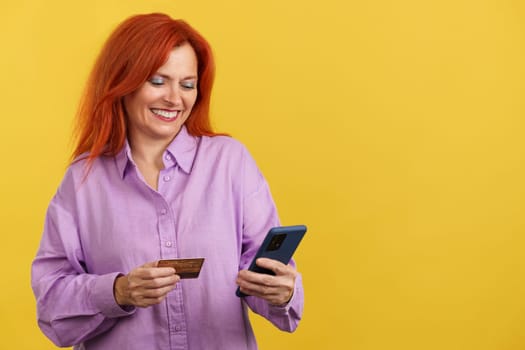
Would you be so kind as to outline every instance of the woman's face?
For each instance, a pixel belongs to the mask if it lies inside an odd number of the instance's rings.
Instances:
[[[162,142],[169,143],[178,133],[190,114],[197,97],[198,67],[196,54],[190,44],[186,43],[173,49],[168,58],[167,62],[136,91],[124,97],[124,104],[128,117],[128,136],[131,144],[136,145],[140,143]]]

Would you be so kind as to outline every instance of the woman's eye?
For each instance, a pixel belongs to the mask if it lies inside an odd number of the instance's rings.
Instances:
[[[192,81],[188,81],[184,82],[181,82],[181,86],[186,89],[195,89],[196,85],[196,83]]]
[[[155,76],[151,78],[150,77],[149,82],[153,85],[158,85],[156,86],[163,85],[165,83],[165,79],[161,77],[157,77]]]

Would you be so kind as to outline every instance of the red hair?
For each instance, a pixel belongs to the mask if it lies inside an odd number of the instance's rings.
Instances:
[[[72,155],[74,159],[85,154],[87,171],[98,156],[115,156],[124,146],[126,138],[126,114],[122,98],[140,88],[166,61],[171,51],[184,43],[189,43],[196,53],[198,64],[198,94],[190,116],[185,123],[189,134],[196,136],[212,136],[217,134],[213,132],[209,117],[210,100],[215,68],[211,47],[200,34],[183,20],[174,20],[165,14],[154,13],[133,16],[121,23],[110,36],[104,45],[97,59],[90,75],[78,109],[76,132],[77,145]]]

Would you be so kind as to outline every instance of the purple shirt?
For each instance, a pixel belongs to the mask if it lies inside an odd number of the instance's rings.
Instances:
[[[41,329],[55,344],[62,346],[75,345],[75,349],[257,349],[256,343],[247,313],[247,306],[270,321],[281,330],[294,331],[302,315],[303,297],[301,277],[297,278],[293,297],[286,306],[273,306],[256,297],[238,298],[235,294],[238,270],[246,269],[268,230],[280,222],[267,184],[250,155],[240,143],[229,137],[191,137],[184,127],[162,155],[165,167],[160,174],[157,192],[146,184],[132,159],[128,144],[116,157],[98,157],[84,182],[84,160],[70,166],[48,209],[41,245],[32,267],[32,286],[37,300],[38,322]],[[183,279],[163,302],[152,307],[123,309],[114,301],[113,286],[116,277],[150,261],[162,259],[204,257],[205,261],[198,279]]]

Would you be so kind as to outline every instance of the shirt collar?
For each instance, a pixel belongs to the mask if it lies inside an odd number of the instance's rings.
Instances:
[[[190,135],[187,131],[186,127],[183,125],[181,129],[173,141],[169,145],[166,150],[175,160],[181,169],[187,174],[191,173],[192,168],[196,154],[197,148],[197,138]]]
[[[168,146],[164,154],[169,154],[186,174],[190,174],[191,172],[197,149],[197,138],[189,134],[184,124],[175,138]],[[124,178],[130,165],[134,165],[132,160],[131,151],[128,140],[126,139],[124,146],[120,152],[116,155],[115,159],[118,172],[122,178]],[[165,162],[165,166],[167,166],[166,161]]]
[[[121,151],[116,155],[115,159],[118,172],[121,177],[124,178],[128,168],[128,164],[132,164],[133,163],[131,155],[131,152],[128,140],[126,139],[125,143]]]

